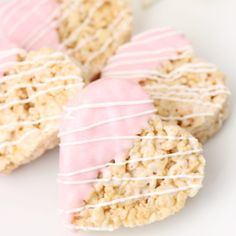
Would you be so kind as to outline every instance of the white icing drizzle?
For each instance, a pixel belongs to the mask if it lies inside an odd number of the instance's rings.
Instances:
[[[159,55],[165,52],[183,52],[187,51],[188,53],[193,52],[193,48],[190,46],[184,46],[186,47],[182,47],[176,50],[176,48],[163,48],[155,51],[142,51],[130,52],[119,54],[119,53],[111,58],[110,57],[110,62],[112,62],[122,58],[127,58],[135,56],[144,56]],[[113,63],[112,65],[114,65]]]
[[[76,142],[73,142],[61,143],[60,146],[65,147],[73,146],[78,145],[82,145],[90,143],[108,141],[127,140],[139,140],[137,139],[144,140],[182,140],[196,140],[196,138],[190,137],[184,137],[168,136],[155,135],[151,136],[117,136],[103,137],[88,139]]]
[[[104,108],[107,107],[124,106],[137,105],[152,104],[153,102],[153,100],[138,100],[134,101],[128,101],[112,102],[94,103],[89,104],[85,104],[78,106],[65,106],[63,109],[70,112],[72,111],[76,111],[84,109]]]
[[[178,35],[182,34],[182,32],[180,31],[174,31],[172,32],[168,32],[161,35],[157,35],[150,37],[145,40],[141,41],[139,41],[128,43],[127,44],[120,47],[120,50],[124,50],[128,48],[132,43],[132,47],[135,46],[140,45],[144,45],[152,43],[154,41],[161,39],[163,39]]]
[[[110,72],[106,73],[106,77],[121,78],[126,78],[128,75],[130,79],[132,79],[142,77],[146,79],[150,79],[157,80],[161,79],[172,80],[176,80],[180,78],[186,73],[205,73],[216,72],[217,70],[216,66],[213,65],[208,63],[186,63],[174,70],[170,73],[168,74],[155,70],[140,70],[130,71],[114,72]]]
[[[60,23],[70,16],[70,14],[74,7],[80,7],[81,3],[81,0],[75,0],[71,2],[70,1],[69,8],[68,6],[67,10],[62,11],[62,13],[59,19],[58,19]],[[61,9],[63,9],[63,3],[61,3]]]
[[[56,86],[52,88],[45,90],[43,90],[33,94],[33,95],[26,99],[19,100],[15,100],[5,104],[1,106],[0,105],[0,110],[2,110],[6,109],[15,105],[26,104],[31,102],[36,98],[40,96],[44,95],[48,93],[53,92],[60,90],[68,90],[78,88],[78,89],[83,87],[83,83],[76,83],[78,84],[68,85],[64,85]]]
[[[100,50],[97,51],[88,58],[85,64],[87,66],[95,59],[100,55],[104,53],[108,48],[110,44],[111,46],[111,43],[122,35],[127,29],[128,26],[129,28],[129,25],[132,21],[132,19],[130,18],[124,22],[123,23],[120,27],[120,31],[115,32],[112,36],[112,37],[107,39],[107,40],[100,49]]]
[[[46,27],[44,27],[44,31],[43,29],[39,34],[38,32],[37,37],[34,37],[33,40],[26,46],[29,48],[33,47],[36,43],[50,31],[55,29],[57,27],[58,23],[57,22],[53,22]]]
[[[214,85],[203,87],[196,86],[192,87],[190,87],[183,85],[171,85],[171,86],[164,84],[151,84],[153,85],[148,84],[144,86],[146,87],[145,88],[152,90],[161,89],[167,89],[169,90],[178,92],[183,91],[191,93],[197,93],[195,94],[201,93],[208,92],[212,91],[225,90],[229,92],[229,90],[226,86],[222,85]]]
[[[3,142],[0,144],[0,149],[2,149],[6,147],[18,145],[24,141],[24,140],[28,138],[33,134],[37,132],[46,133],[54,129],[50,127],[49,128],[42,130],[37,129],[35,128],[30,130],[22,135],[18,140]]]
[[[30,11],[26,13],[28,14],[25,14],[25,16],[21,18],[16,22],[15,23],[12,27],[9,32],[9,37],[11,37],[16,31],[22,23],[23,23],[30,19],[29,18],[33,17],[33,14],[37,13],[39,9],[39,7],[47,3],[50,0],[42,0],[38,2],[40,3],[38,4],[31,9],[30,10]]]
[[[192,49],[184,51],[184,53],[179,55],[176,55],[170,58],[171,57],[158,57],[145,59],[141,58],[142,59],[136,59],[127,61],[123,61],[115,63],[114,63],[106,68],[105,72],[110,70],[111,69],[118,68],[116,67],[123,66],[137,64],[142,64],[150,62],[166,61],[169,60],[178,60],[186,58],[187,55],[192,54]]]
[[[223,94],[228,95],[230,94],[230,92],[226,90],[218,89],[220,90],[205,92],[201,94],[200,94],[196,92],[191,93],[190,91],[182,91],[184,92],[176,91],[164,91],[162,92],[158,91],[154,91],[155,95],[160,96],[166,95],[172,97],[172,98],[182,96],[187,97],[185,96],[190,96],[194,97],[198,96],[198,99],[202,99],[211,96],[215,96]],[[177,92],[178,94],[175,93]]]
[[[97,39],[101,32],[100,31],[96,31],[95,35],[92,35],[92,36],[85,39],[74,48],[72,49],[68,49],[70,54],[71,53],[72,53],[79,50],[86,45],[91,42]],[[123,17],[127,14],[128,10],[124,10],[126,11],[123,11],[116,17],[108,28],[108,30],[109,30],[113,32],[114,32],[114,29],[116,29],[117,24],[121,21]]]
[[[49,16],[50,17],[45,19],[45,24],[41,25],[41,27],[35,27],[31,32],[25,39],[23,43],[23,45],[30,45],[27,47],[34,45],[37,41],[38,43],[39,39],[46,35],[49,31],[55,29],[57,25],[57,23],[53,20],[58,14],[59,10],[58,8]],[[46,25],[47,27],[44,26]]]
[[[56,77],[50,78],[44,81],[44,83],[27,83],[17,84],[9,89],[6,93],[0,93],[0,98],[2,97],[6,97],[10,95],[13,92],[18,89],[27,88],[38,88],[46,86],[52,82],[63,81],[68,80],[66,81],[73,80],[82,80],[82,78],[78,76],[72,75],[67,75],[69,76],[64,76],[58,77],[60,76]]]
[[[70,62],[68,61],[70,60],[66,59],[62,61],[52,60],[42,65],[40,65],[40,66],[27,71],[21,72],[14,75],[9,75],[5,76],[0,80],[0,84],[5,82],[8,81],[21,78],[22,76],[26,76],[33,75],[36,73],[40,72],[48,68],[48,66],[51,66],[55,64],[57,65],[62,64],[66,62]]]
[[[142,194],[134,195],[127,197],[117,199],[110,201],[103,202],[91,205],[85,205],[84,207],[71,209],[67,210],[62,210],[63,213],[66,214],[80,213],[82,211],[88,209],[92,209],[110,206],[129,201],[138,200],[144,198],[145,198],[164,195],[169,194],[173,194],[182,191],[186,191],[192,189],[199,189],[203,186],[201,185],[187,185],[189,186],[178,187],[180,188],[167,189],[167,190],[151,192]]]
[[[186,156],[194,154],[198,154],[202,153],[203,150],[201,149],[195,149],[197,150],[184,151],[180,152],[180,151],[175,153],[158,155],[153,157],[145,157],[137,158],[125,161],[113,163],[109,163],[102,165],[95,166],[90,168],[83,169],[71,172],[65,173],[59,173],[58,176],[61,177],[70,177],[93,171],[98,170],[100,170],[108,167],[117,166],[123,166],[129,164],[140,162],[151,161],[156,160],[160,160],[168,158],[172,158],[180,156]]]
[[[229,95],[231,94],[229,90],[226,86],[221,85],[211,86],[203,88],[199,87],[195,87],[191,88],[187,86],[183,86],[179,85],[173,86],[154,84],[150,85],[149,83],[149,85],[145,85],[145,89],[149,91],[148,92],[154,96],[165,96],[172,97],[174,100],[174,97],[185,96],[183,97],[189,96],[198,100],[201,99],[208,97],[220,95]],[[166,91],[157,91],[160,89],[166,89]]]
[[[197,113],[188,114],[190,115],[178,116],[165,116],[167,117],[159,115],[158,115],[162,120],[169,121],[183,121],[189,119],[190,119],[198,117],[211,117],[216,115],[214,113],[206,112],[195,112]]]
[[[114,177],[105,179],[92,179],[81,181],[68,181],[60,180],[60,178],[57,182],[61,184],[68,185],[81,185],[85,184],[104,183],[120,182],[129,181],[144,181],[161,180],[165,180],[184,179],[203,179],[204,177],[205,176],[193,175],[188,175],[184,174],[186,175],[180,175],[162,176],[156,176],[138,177],[126,177],[122,178]]]
[[[31,130],[22,135],[18,140],[12,141],[2,142],[0,145],[0,149],[2,149],[8,146],[12,146],[17,145],[19,144],[27,138],[31,136],[33,133],[38,132],[40,131],[38,129],[34,129],[32,130]]]
[[[136,118],[142,116],[155,113],[156,111],[157,113],[157,109],[152,109],[147,111],[135,114],[129,115],[118,117],[113,118],[97,122],[84,127],[82,127],[69,131],[61,132],[58,137],[61,137],[73,134],[79,132],[91,129],[108,123],[119,121],[123,120],[128,119]]]
[[[58,8],[51,14],[49,18],[45,18],[45,24],[39,28],[40,27],[35,27],[25,39],[22,45],[27,45],[28,49],[33,46],[43,37],[47,34],[49,30],[55,29],[61,21],[68,17],[71,11],[76,5],[80,5],[82,1],[75,1],[70,4],[67,10],[63,12],[62,16],[56,21],[52,20],[57,16],[59,11],[61,10],[62,6]],[[81,24],[82,25],[75,30],[77,31],[72,32],[70,36],[61,44],[60,49],[64,48],[74,40],[76,40],[77,37],[85,27],[89,24],[97,10],[105,4],[105,0],[100,0],[89,10],[87,19]],[[78,44],[76,48],[72,49],[68,49],[69,53],[76,51],[98,37],[100,32],[97,30],[96,34],[86,39],[80,44]],[[37,5],[23,18],[11,29],[11,34],[15,32],[19,26],[21,24],[26,21],[29,16],[33,14],[37,10],[39,6]],[[125,10],[120,13],[109,27],[108,30],[113,30],[120,20],[124,17],[128,10]],[[108,41],[101,51],[95,53],[98,55],[106,50],[106,49],[112,41]],[[91,60],[97,56],[91,55]],[[41,1],[40,6],[45,3]],[[20,6],[22,7],[22,3]],[[90,62],[86,63],[89,64]],[[47,27],[44,26],[47,25]]]
[[[91,8],[86,19],[81,25],[81,26],[77,28],[74,32],[72,32],[70,36],[62,43],[61,48],[65,47],[72,42],[74,41],[72,40],[76,40],[76,39],[82,30],[82,29],[88,25],[89,25],[89,24],[97,10],[101,7],[102,7],[105,1],[106,0],[99,0],[101,1],[97,1],[95,5]]]
[[[152,96],[155,99],[161,100],[165,100],[179,102],[185,103],[196,104],[203,106],[209,107],[222,108],[223,104],[221,103],[216,103],[200,101],[199,98],[193,99],[182,98],[176,97],[172,97],[161,95],[156,94]]]
[[[18,4],[14,4],[17,2],[14,0],[11,2],[13,3],[9,3],[8,6],[6,6],[5,10],[9,11],[6,17],[2,19],[2,24],[4,25],[10,20],[13,15],[15,15],[15,14],[17,10],[18,9],[26,5],[31,1],[29,0],[25,0],[20,2],[22,3],[20,5],[18,0]]]
[[[11,67],[17,66],[34,65],[36,63],[42,62],[40,61],[42,60],[46,60],[55,58],[56,60],[56,58],[61,59],[57,57],[61,57],[66,58],[62,53],[56,52],[48,55],[43,55],[37,56],[30,60],[20,61],[11,61],[5,62],[0,64],[0,68]],[[55,61],[54,62],[55,64]]]
[[[50,116],[36,120],[32,121],[25,121],[13,122],[6,125],[2,125],[0,126],[0,130],[8,129],[8,128],[20,126],[29,126],[39,124],[44,122],[55,121],[53,120],[58,120],[63,117],[60,115],[53,115],[55,116]]]

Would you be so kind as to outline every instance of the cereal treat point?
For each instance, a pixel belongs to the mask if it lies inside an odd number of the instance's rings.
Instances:
[[[76,92],[84,87],[84,82],[82,78],[80,69],[66,57],[63,53],[54,51],[47,49],[27,53],[22,51],[20,52],[15,48],[0,52],[1,62],[1,69],[5,70],[0,76],[0,169],[0,173],[8,173],[21,165],[25,164],[39,157],[47,150],[53,148],[58,145],[58,139],[59,119],[61,118],[62,108],[68,101],[70,97],[76,94]]]
[[[115,53],[119,46],[125,42],[130,38],[132,18],[131,11],[127,0],[83,0],[79,1],[69,0],[61,0],[63,16],[61,19],[59,26],[59,32],[60,40],[68,52],[68,54],[78,60],[84,67],[85,78],[93,79],[98,75],[110,56]]]
[[[115,56],[111,57],[107,66],[103,69],[102,77],[107,79],[114,78],[126,79],[139,81],[144,90],[154,99],[155,105],[158,109],[158,115],[164,120],[172,124],[177,124],[189,131],[202,142],[204,142],[218,131],[227,117],[228,113],[228,103],[229,91],[225,84],[225,77],[216,66],[198,58],[195,54],[190,43],[181,33],[169,28],[162,28],[148,31],[134,37],[131,42],[121,47]]]
[[[194,197],[201,187],[204,175],[205,161],[203,157],[201,144],[185,130],[178,126],[167,123],[155,115],[157,109],[152,105],[153,101],[137,83],[125,80],[116,79],[106,80],[102,79],[90,84],[65,107],[64,119],[62,121],[60,132],[61,141],[60,148],[60,171],[58,178],[60,189],[61,212],[66,228],[73,230],[99,230],[104,231],[117,229],[122,226],[133,227],[147,224],[164,219],[183,208],[188,197]]]
[[[8,38],[19,46],[28,50],[36,50],[44,47],[48,47],[63,51],[83,65],[83,73],[88,81],[96,79],[102,69],[110,56],[115,53],[118,47],[129,39],[131,34],[131,26],[132,16],[128,0],[82,0],[78,1],[72,0],[14,0],[0,6],[0,18],[3,19],[0,23],[0,28],[2,28]]]

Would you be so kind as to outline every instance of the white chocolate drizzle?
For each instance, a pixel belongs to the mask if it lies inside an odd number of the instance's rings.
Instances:
[[[179,116],[162,116],[158,115],[162,120],[169,121],[182,121],[195,118],[198,117],[212,117],[216,114],[208,112],[203,113],[205,112],[194,112],[196,113],[187,114],[189,115]]]
[[[164,33],[161,35],[157,35],[150,37],[147,39],[142,41],[138,41],[132,42],[132,46],[145,45],[152,43],[154,41],[161,39],[163,39],[178,35],[183,34],[181,31],[171,31],[173,32],[168,32]],[[124,50],[128,48],[129,47],[129,43],[120,47],[120,50]]]
[[[104,53],[112,43],[113,41],[118,39],[123,33],[127,31],[127,27],[129,27],[129,25],[132,21],[132,20],[130,17],[127,21],[123,22],[124,23],[120,25],[120,31],[114,32],[111,38],[108,38],[107,40],[100,49],[100,50],[97,51],[88,58],[85,64],[87,66],[95,59],[100,55]]]
[[[67,210],[61,210],[62,213],[67,214],[79,213],[84,210],[88,209],[92,209],[110,206],[129,201],[133,201],[145,198],[159,196],[169,194],[173,194],[181,191],[185,191],[195,189],[199,189],[203,186],[199,185],[187,185],[189,186],[178,187],[180,188],[175,188],[159,191],[151,192],[142,194],[134,195],[127,197],[117,199],[110,201],[103,202],[91,205],[85,205],[84,207],[71,209]]]
[[[130,52],[119,54],[116,55],[109,59],[111,60],[108,61],[113,62],[117,60],[122,58],[122,59],[131,57],[136,56],[145,56],[160,55],[161,53],[168,52],[176,52],[176,48],[171,47],[169,48],[165,48],[154,51],[142,51]],[[193,48],[191,46],[187,45],[186,46],[179,49],[177,50],[180,52],[184,51],[185,52],[185,56],[188,56],[188,54],[193,53]],[[107,69],[108,67],[104,68]],[[113,63],[112,65],[114,65]]]
[[[48,93],[54,92],[60,90],[68,90],[78,88],[76,89],[80,89],[84,86],[83,85],[82,83],[78,83],[76,84],[68,85],[64,85],[56,86],[52,88],[46,90],[42,90],[38,92],[33,94],[33,95],[26,99],[19,100],[15,100],[0,106],[0,110],[3,110],[16,105],[25,104],[32,102],[32,101],[40,96],[44,95]]]
[[[57,26],[58,25],[56,21],[53,21],[53,20],[58,14],[59,9],[57,8],[49,17],[48,19],[46,18],[44,23],[46,23],[40,27],[35,27],[31,32],[25,39],[23,43],[23,45],[29,45],[28,48],[29,48],[35,44],[36,43],[51,30],[55,29]],[[47,25],[47,27],[44,26]]]
[[[2,149],[8,146],[12,146],[17,145],[24,141],[26,138],[30,137],[33,133],[38,132],[40,131],[38,129],[34,129],[32,130],[31,130],[22,135],[19,139],[14,141],[2,142],[0,145],[0,149]]]
[[[114,177],[105,179],[92,179],[81,181],[70,181],[60,180],[60,178],[57,182],[61,184],[68,185],[81,185],[85,184],[104,183],[108,183],[130,181],[144,181],[161,180],[165,180],[184,179],[203,179],[203,176],[197,175],[180,175],[162,176],[157,176],[153,175],[155,176],[139,177],[126,177],[122,178]]]
[[[69,61],[67,58],[66,60],[60,61],[54,60],[56,61],[52,60],[50,61],[45,63],[45,64],[38,66],[30,70],[18,73],[18,74],[13,75],[9,75],[5,76],[0,80],[0,84],[5,82],[8,81],[21,78],[21,77],[26,76],[34,75],[36,73],[41,72],[46,69],[50,66],[55,65],[53,64],[59,65]]]
[[[153,140],[157,139],[162,140],[196,140],[195,138],[191,137],[183,137],[169,136],[165,136],[157,135],[155,136],[118,136],[102,137],[90,139],[82,140],[83,141],[73,142],[61,143],[60,145],[61,147],[65,147],[77,145],[82,145],[90,143],[108,141],[127,140]]]
[[[170,60],[178,60],[183,59],[192,54],[193,50],[191,49],[187,50],[185,50],[183,54],[177,55],[174,56],[170,58],[168,57],[162,57],[164,56],[159,57],[159,56],[151,58],[146,59],[140,58],[142,59],[135,59],[127,61],[125,61],[114,63],[111,65],[110,66],[108,65],[104,71],[106,72],[108,70],[116,68],[120,66],[136,64],[141,64],[150,62],[154,62]],[[148,54],[151,55],[159,55],[165,51],[168,51],[168,49],[163,49],[156,52],[154,51],[150,52],[147,52],[146,55]],[[136,53],[138,53],[137,51]],[[141,53],[140,55],[142,55]],[[170,50],[169,51],[170,53]]]
[[[47,60],[55,58],[55,59],[59,59],[61,59],[57,57],[62,57],[66,59],[68,59],[62,53],[57,52],[47,55],[42,55],[34,57],[35,58],[31,60],[19,61],[8,61],[0,64],[0,68],[11,67],[17,66],[21,66],[34,65],[36,63],[40,63],[42,59],[43,60]],[[53,61],[52,60],[49,62],[54,63],[52,62],[57,63],[57,60]]]
[[[58,23],[53,21],[47,26],[47,28],[44,27],[43,31],[42,29],[40,33],[39,31],[36,38],[35,36],[31,42],[30,40],[30,43],[26,46],[29,48],[33,47],[38,41],[46,35],[49,31],[53,30],[57,27]]]
[[[34,14],[38,12],[39,8],[39,6],[41,6],[47,3],[50,0],[43,0],[39,2],[40,3],[33,7],[32,8],[26,15],[25,13],[25,16],[19,19],[12,27],[9,32],[9,37],[11,37],[16,31],[20,25],[28,20],[30,20],[29,18],[33,17]]]
[[[171,101],[184,103],[197,104],[203,106],[209,107],[222,108],[223,103],[216,103],[200,101],[200,100],[196,98],[197,99],[187,99],[175,97],[165,96],[163,96],[156,94],[152,97],[157,100],[157,99],[160,100],[166,100]]]
[[[75,48],[69,49],[68,50],[70,54],[75,52],[79,50],[91,42],[97,39],[99,36],[101,32],[99,31],[97,31],[94,36],[93,34],[92,36],[85,39],[81,41],[82,42],[78,44]],[[113,31],[115,30],[113,29],[116,29],[117,24],[121,21],[123,17],[127,14],[128,10],[124,10],[126,11],[123,11],[116,17],[108,28],[108,30]]]
[[[149,79],[158,80],[162,79],[169,80],[173,81],[178,79],[184,75],[186,73],[205,73],[216,72],[217,70],[216,66],[213,65],[208,63],[186,63],[176,69],[170,73],[168,74],[155,70],[139,70],[131,71],[113,72],[106,73],[106,77],[119,78],[124,78],[128,77],[131,79],[142,77],[145,79]]]
[[[58,120],[63,117],[60,115],[53,115],[55,116],[50,116],[36,120],[28,121],[23,121],[13,122],[5,125],[1,125],[0,128],[0,130],[8,129],[12,127],[23,126],[29,126],[51,121]]]
[[[88,15],[86,19],[81,25],[81,26],[76,29],[76,30],[72,32],[70,36],[62,43],[61,47],[62,47],[61,49],[65,47],[72,42],[74,41],[72,40],[76,40],[76,39],[80,33],[83,29],[85,27],[89,24],[92,19],[92,18],[98,9],[104,5],[105,0],[99,0],[101,1],[97,1],[95,5],[93,7],[88,14]]]
[[[11,3],[7,4],[4,10],[8,12],[7,16],[2,19],[2,24],[6,24],[10,19],[13,15],[15,15],[17,9],[28,4],[30,1],[31,0],[27,0],[21,1],[21,4],[16,4],[18,5],[14,4],[18,1],[14,0]]]
[[[60,137],[72,134],[83,131],[91,129],[108,123],[124,120],[126,119],[130,119],[146,115],[155,113],[156,111],[157,113],[157,109],[152,109],[154,110],[150,110],[143,112],[131,115],[124,116],[118,117],[113,118],[97,122],[93,124],[89,125],[85,127],[78,128],[70,131],[62,132],[59,134],[59,138]],[[70,118],[71,120],[71,115]]]
[[[75,0],[71,2],[68,7],[67,10],[63,11],[60,17],[59,22],[61,22],[65,20],[69,17],[71,12],[76,6],[79,7],[80,7],[81,3],[81,0]],[[63,2],[61,5],[61,9],[63,9]]]
[[[103,108],[109,107],[122,106],[138,105],[151,104],[153,103],[153,100],[138,100],[136,101],[130,101],[112,102],[107,102],[97,103],[85,104],[78,106],[66,106],[63,108],[66,112],[67,111],[71,112],[80,110],[85,109]]]
[[[9,89],[6,93],[0,93],[0,98],[2,97],[6,97],[10,95],[13,92],[18,89],[27,88],[38,88],[46,86],[51,83],[59,81],[70,81],[74,80],[79,81],[81,80],[81,77],[73,75],[69,75],[67,76],[63,76],[53,77],[48,79],[43,82],[45,83],[23,83],[17,84]]]
[[[79,170],[71,172],[65,173],[59,173],[58,176],[61,177],[70,177],[82,174],[96,170],[100,170],[108,167],[119,166],[123,166],[129,164],[140,162],[150,161],[159,160],[170,158],[173,158],[181,156],[186,156],[194,154],[201,154],[203,150],[201,149],[197,149],[195,150],[186,151],[180,152],[181,151],[174,153],[168,154],[164,154],[151,157],[144,157],[132,159],[125,161],[113,163],[108,163],[104,165],[100,165],[89,168]]]

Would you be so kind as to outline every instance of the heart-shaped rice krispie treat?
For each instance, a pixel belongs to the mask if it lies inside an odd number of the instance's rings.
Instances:
[[[61,125],[60,135],[61,139],[60,150],[60,171],[59,176],[61,211],[66,227],[73,230],[115,230],[122,226],[133,227],[151,223],[165,218],[177,212],[183,208],[187,199],[196,195],[201,187],[204,174],[205,161],[202,155],[202,148],[198,140],[185,130],[177,126],[163,121],[157,116],[153,101],[137,83],[125,80],[113,79],[109,80],[99,80],[89,85],[79,93],[72,100],[65,108],[64,118]]]
[[[81,69],[62,53],[47,49],[29,52],[22,50],[1,35],[0,38],[0,130],[0,173],[9,173],[20,165],[25,164],[35,159],[40,156],[47,150],[55,147],[58,143],[58,136],[59,121],[63,107],[76,92],[84,87],[84,81],[81,76]]]
[[[155,105],[158,109],[158,115],[164,120],[173,124],[177,124],[189,131],[202,142],[204,142],[218,131],[227,117],[228,113],[228,103],[229,91],[225,84],[225,75],[214,65],[197,57],[190,42],[181,33],[169,28],[161,28],[148,31],[134,37],[130,43],[120,47],[116,55],[110,58],[108,64],[103,70],[102,77],[107,79],[116,78],[139,81],[144,90],[154,99]]]
[[[36,0],[14,0],[0,5],[0,27],[9,39],[20,47],[29,50],[37,50],[43,47],[48,47],[57,50],[62,50],[75,59],[84,66],[82,71],[84,76],[87,80],[91,80],[97,77],[109,57],[116,51],[118,47],[130,38],[132,17],[130,8],[127,0]]]

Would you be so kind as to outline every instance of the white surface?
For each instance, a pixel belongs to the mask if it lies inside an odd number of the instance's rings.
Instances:
[[[185,209],[178,214],[162,222],[131,230],[125,229],[112,233],[80,233],[81,236],[107,236],[111,235],[116,236],[140,236],[145,234],[149,236],[209,236],[236,235],[235,213],[236,209],[236,189],[235,185],[236,177],[236,160],[235,156],[236,122],[235,105],[231,104],[231,116],[220,133],[211,140],[205,147],[205,156],[207,160],[207,176],[203,188],[197,197],[189,201]],[[148,10],[142,11],[137,7],[139,0],[133,0],[136,14],[135,24],[136,32],[156,26],[171,25],[185,32],[193,42],[198,54],[219,65],[229,78],[229,85],[233,94],[230,101],[236,101],[235,95],[236,91],[236,30],[235,26],[236,20],[236,0],[161,0]],[[6,236],[68,236],[73,235],[62,228],[57,212],[57,191],[56,178],[58,162],[58,150],[46,154],[45,156],[31,164],[17,171],[12,176],[0,178],[0,236]]]

